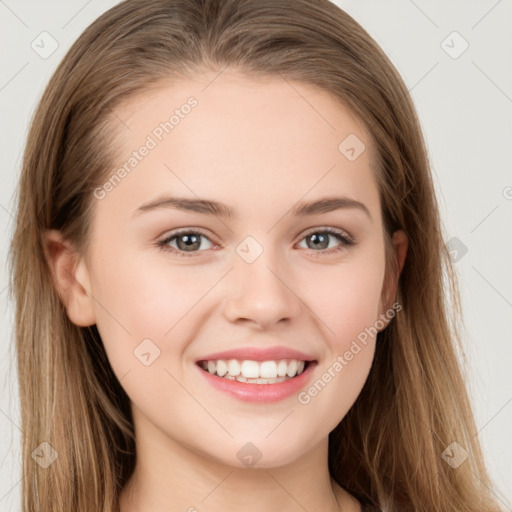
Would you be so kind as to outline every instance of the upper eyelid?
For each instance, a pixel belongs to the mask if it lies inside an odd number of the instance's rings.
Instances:
[[[194,233],[195,234],[199,234],[203,236],[213,242],[213,241],[210,236],[206,231],[204,231],[200,228],[187,228],[183,229],[178,229],[178,231],[173,232],[160,238],[160,242],[163,242],[168,241],[177,237],[184,234]]]
[[[337,228],[329,226],[322,226],[318,227],[314,227],[309,229],[304,232],[301,239],[310,234],[317,232],[328,231],[332,231],[340,235],[345,236],[351,240],[355,240],[355,238],[347,231],[341,228]]]

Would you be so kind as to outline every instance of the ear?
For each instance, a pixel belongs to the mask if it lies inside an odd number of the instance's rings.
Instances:
[[[57,292],[65,306],[69,319],[78,326],[89,326],[96,323],[93,300],[89,293],[89,275],[84,261],[69,242],[67,242],[58,230],[46,230],[43,237],[46,258],[52,274],[52,279]]]
[[[399,278],[405,262],[408,248],[408,238],[404,230],[398,230],[393,233],[391,242],[393,254],[391,263],[392,267],[386,277],[383,288],[379,305],[379,313],[382,315],[392,307],[393,302],[395,299]],[[386,321],[386,326],[390,322]]]

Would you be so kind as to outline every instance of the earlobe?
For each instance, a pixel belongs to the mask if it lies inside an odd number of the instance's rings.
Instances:
[[[408,245],[408,238],[404,230],[398,230],[393,233],[392,241],[395,251],[398,264],[398,273],[397,280],[402,270],[406,260]]]
[[[404,230],[398,230],[393,233],[392,239],[393,251],[393,267],[389,272],[385,281],[381,297],[381,314],[385,314],[386,311],[391,308],[395,297],[400,275],[404,266],[407,254],[408,244],[408,238]]]
[[[89,293],[89,278],[87,269],[83,260],[70,243],[65,240],[60,232],[56,230],[47,230],[43,236],[46,257],[51,273],[54,286],[66,309],[69,319],[78,326],[90,326],[96,322],[93,305],[93,301]]]

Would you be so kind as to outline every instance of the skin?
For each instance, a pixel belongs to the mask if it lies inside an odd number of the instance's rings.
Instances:
[[[111,126],[118,135],[120,167],[159,124],[192,95],[199,104],[102,200],[95,200],[91,242],[85,254],[79,254],[54,229],[46,233],[55,283],[71,321],[82,326],[97,324],[114,372],[131,400],[136,433],[137,463],[134,475],[120,495],[120,512],[151,511],[247,511],[360,510],[359,503],[331,479],[327,466],[328,435],[347,413],[362,389],[374,358],[375,338],[368,338],[367,345],[305,406],[295,396],[270,404],[244,403],[211,387],[198,373],[193,361],[207,354],[236,347],[265,347],[283,345],[311,354],[318,362],[311,384],[321,376],[366,328],[373,325],[391,305],[383,301],[384,291],[394,297],[397,282],[385,280],[384,237],[378,190],[371,165],[374,148],[365,127],[328,93],[311,85],[286,81],[278,77],[258,81],[228,70],[219,76],[207,73],[144,93],[117,108]],[[134,210],[164,193],[219,201],[236,210],[233,219],[163,207],[132,217]],[[333,195],[349,197],[365,204],[372,219],[354,207],[296,218],[289,212],[300,200],[310,201]],[[191,257],[182,257],[157,247],[156,243],[180,228],[202,228],[207,234]],[[308,235],[321,233],[326,226],[350,234],[358,243],[345,248],[335,236],[319,249]],[[355,134],[367,148],[352,162],[337,149],[348,134]],[[248,264],[235,249],[250,234],[264,250],[254,262]],[[160,355],[147,367],[132,352],[147,337],[160,349]],[[236,453],[250,441],[263,455],[254,467],[245,467]],[[398,230],[392,239],[400,271],[406,258],[407,236]],[[183,237],[167,244],[185,253]],[[335,246],[342,249],[336,253],[324,254]]]

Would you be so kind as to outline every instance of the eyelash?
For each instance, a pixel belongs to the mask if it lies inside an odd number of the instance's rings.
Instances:
[[[330,249],[317,251],[310,249],[308,251],[316,256],[320,254],[324,255],[328,255],[340,252],[344,249],[352,246],[356,243],[354,239],[344,232],[336,230],[327,227],[323,228],[316,228],[306,233],[300,241],[301,241],[311,235],[320,233],[332,235],[340,241],[340,245]],[[157,246],[161,249],[172,253],[182,257],[190,257],[204,251],[193,251],[189,253],[174,248],[167,245],[173,240],[184,234],[188,234],[201,235],[211,241],[203,230],[196,228],[193,230],[189,229],[176,232],[157,242]]]

